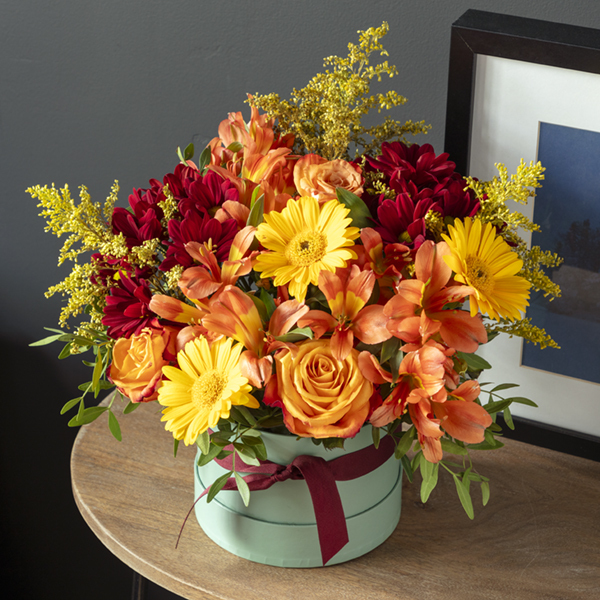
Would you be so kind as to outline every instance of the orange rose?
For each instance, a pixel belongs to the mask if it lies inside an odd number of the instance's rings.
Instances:
[[[358,367],[358,351],[353,348],[345,360],[338,361],[332,356],[329,340],[309,340],[298,345],[297,353],[285,351],[276,356],[277,382],[277,393],[283,405],[286,427],[297,436],[318,438],[339,437],[353,437],[360,429],[369,414],[369,401],[373,392],[373,384],[364,378]]]
[[[110,370],[110,378],[122,394],[135,403],[156,400],[158,396],[157,389],[162,377],[162,367],[169,363],[162,357],[169,343],[170,336],[167,331],[156,331],[149,328],[144,328],[139,335],[132,335],[129,339],[123,338],[118,339],[113,349],[113,358]]]
[[[343,160],[337,160],[329,161],[315,154],[307,154],[297,161],[293,171],[294,183],[298,192],[302,196],[313,196],[321,203],[333,199],[337,199],[336,188],[341,187],[355,194],[360,197],[363,192],[363,180],[360,169]]]

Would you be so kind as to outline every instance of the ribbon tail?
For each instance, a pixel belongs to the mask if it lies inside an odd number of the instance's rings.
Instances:
[[[349,541],[347,526],[342,504],[334,477],[327,463],[323,458],[310,456],[299,456],[292,463],[300,470],[306,481],[312,499],[316,520],[323,565],[333,558]]]

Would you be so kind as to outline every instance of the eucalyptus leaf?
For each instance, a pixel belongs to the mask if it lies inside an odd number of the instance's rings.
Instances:
[[[113,412],[110,409],[108,412],[108,418],[109,428],[114,438],[118,440],[118,441],[122,441],[121,429],[117,419]]]
[[[238,489],[239,492],[246,507],[249,505],[250,497],[250,490],[248,484],[238,472],[235,472],[234,474]]]
[[[339,187],[336,190],[338,200],[350,210],[349,216],[352,220],[352,226],[360,228],[372,227],[374,223],[369,210],[363,200],[351,192]]]

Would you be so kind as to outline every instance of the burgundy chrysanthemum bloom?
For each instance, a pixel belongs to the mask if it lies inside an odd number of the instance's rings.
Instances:
[[[217,260],[221,262],[227,260],[232,242],[238,231],[237,222],[233,219],[228,219],[223,222],[204,214],[189,210],[182,221],[170,220],[168,224],[168,230],[172,242],[169,243],[166,256],[160,266],[161,270],[166,271],[177,265],[181,265],[186,268],[194,265],[194,261],[185,249],[185,244],[192,241],[203,243],[211,241]]]
[[[395,243],[400,242],[416,249],[425,241],[426,231],[425,217],[432,204],[432,198],[424,197],[415,202],[406,194],[399,194],[395,200],[384,200],[377,210],[379,225],[375,229],[386,243]]]
[[[436,157],[433,147],[428,143],[421,146],[414,144],[410,146],[400,142],[383,142],[382,147],[382,154],[376,158],[367,157],[367,162],[373,168],[383,173],[388,178],[390,187],[399,193],[403,193],[402,184],[403,179],[411,181],[418,187],[432,187],[439,182],[451,176],[455,169],[455,163],[447,160],[449,155],[445,152]]]
[[[111,288],[106,300],[104,311],[105,315],[102,320],[103,325],[108,327],[107,335],[115,340],[122,337],[128,338],[134,334],[139,334],[144,327],[159,327],[157,315],[148,308],[152,295],[147,282],[143,279],[137,279],[131,278],[122,273],[117,287]]]
[[[163,184],[168,186],[171,193],[176,200],[187,198],[186,185],[201,178],[201,174],[199,170],[180,163],[175,167],[174,172],[168,174],[163,177]]]
[[[129,248],[141,245],[144,241],[156,238],[162,239],[165,237],[161,223],[163,216],[163,211],[157,203],[157,196],[154,190],[134,189],[129,198],[129,203],[133,213],[124,208],[114,207],[112,217],[112,230],[114,234],[123,233]]]
[[[239,201],[239,194],[237,190],[229,180],[225,180],[215,172],[209,171],[203,177],[196,179],[187,178],[183,183],[185,191],[188,197],[180,199],[178,208],[182,215],[186,215],[190,210],[201,211],[205,211],[210,217],[214,216],[218,208],[226,201],[230,200],[235,201]]]
[[[465,190],[465,183],[464,179],[451,178],[435,186],[432,197],[434,202],[432,209],[441,214],[442,217],[450,217],[462,219],[466,217],[473,217],[479,211],[480,203],[473,192],[470,188]]]

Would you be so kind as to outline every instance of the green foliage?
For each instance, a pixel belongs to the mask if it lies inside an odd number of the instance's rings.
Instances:
[[[378,64],[370,65],[371,55],[388,56],[380,41],[388,32],[389,26],[384,22],[381,27],[359,32],[359,44],[348,44],[349,53],[346,58],[331,56],[324,59],[325,72],[317,74],[303,89],[293,89],[291,100],[281,100],[278,94],[255,95],[248,100],[251,105],[262,109],[272,118],[276,119],[281,134],[295,133],[299,153],[316,153],[328,159],[350,158],[349,146],[354,144],[356,156],[362,153],[377,153],[384,141],[403,139],[405,135],[426,132],[427,128],[423,121],[417,123],[396,121],[387,116],[382,124],[370,127],[362,126],[362,120],[373,108],[380,112],[405,104],[406,98],[393,91],[370,95],[371,80],[381,81],[384,74],[392,77],[397,74],[397,69],[386,60]]]

